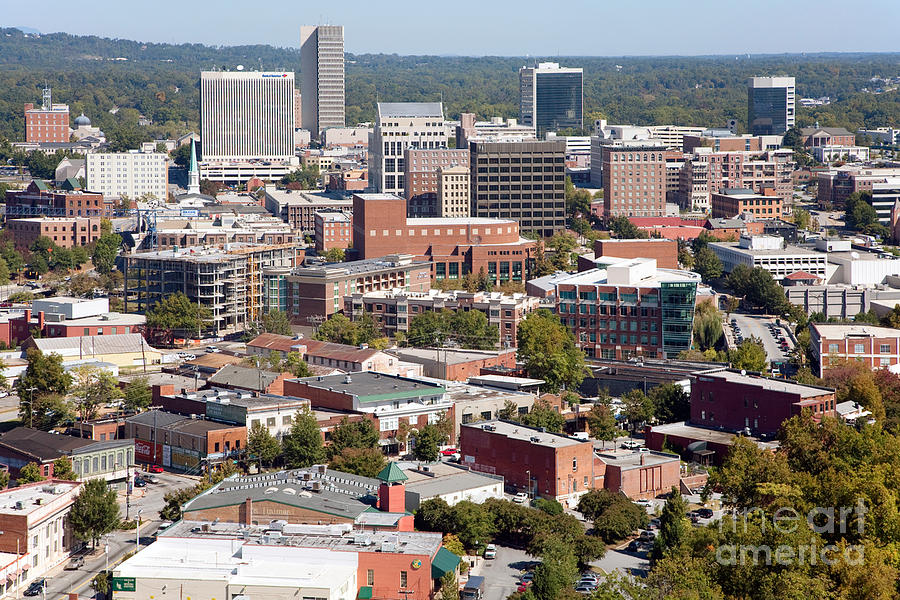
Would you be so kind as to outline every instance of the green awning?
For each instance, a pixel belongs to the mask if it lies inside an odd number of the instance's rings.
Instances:
[[[373,596],[373,590],[371,586],[362,586],[359,590],[357,598],[360,600],[371,600]]]
[[[460,557],[442,546],[435,555],[432,561],[432,579],[438,579],[447,573],[455,570],[460,561]]]

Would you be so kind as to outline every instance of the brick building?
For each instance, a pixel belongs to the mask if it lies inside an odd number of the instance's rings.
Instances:
[[[466,381],[470,378],[480,376],[485,369],[505,368],[514,369],[516,365],[516,351],[513,349],[494,351],[439,348],[441,349],[421,348],[398,348],[388,351],[400,360],[419,364],[423,366],[423,374],[428,377],[453,381]]]
[[[462,463],[474,470],[504,476],[507,485],[528,493],[532,496],[558,500],[571,507],[575,506],[580,496],[595,487],[594,455],[592,442],[579,440],[530,428],[517,423],[494,419],[461,426],[459,444]]]
[[[30,248],[37,239],[42,236],[51,240],[58,246],[64,248],[70,248],[78,246],[86,246],[96,241],[101,235],[100,227],[101,217],[70,218],[62,217],[26,217],[9,219],[6,224],[17,249],[21,250]]]
[[[342,263],[303,266],[295,268],[285,277],[287,313],[293,322],[306,325],[317,320],[323,320],[343,309],[345,295],[398,288],[413,291],[428,291],[431,286],[431,263],[415,259],[410,254],[390,254],[381,257]]]
[[[57,189],[52,189],[44,182],[40,180],[32,180],[25,190],[19,191],[10,190],[6,192],[6,217],[11,218],[29,216],[73,217],[109,217],[112,213],[112,203],[105,201],[102,194],[82,191],[81,189],[65,189],[65,187],[75,187],[70,185]]]
[[[831,365],[851,361],[860,361],[870,369],[888,368],[900,364],[900,333],[897,329],[861,324],[837,324],[811,323],[810,328],[810,342],[815,361],[814,369],[820,377]]]
[[[34,103],[24,103],[24,109],[26,142],[33,143],[68,143],[70,139],[69,118],[69,107],[65,104],[52,104],[50,89],[46,87],[43,91],[43,102],[41,107],[35,108]]]
[[[841,127],[834,128],[828,127],[823,128],[819,127],[814,127],[810,128],[801,128],[804,146],[812,148],[830,146],[842,146],[851,147],[856,145],[856,135]]]
[[[126,418],[125,436],[134,440],[136,462],[141,463],[151,463],[178,470],[197,472],[210,465],[231,457],[238,457],[246,446],[247,430],[245,426],[228,425],[207,420],[191,418],[158,410],[152,410]]]
[[[606,266],[559,278],[554,281],[557,310],[560,319],[574,334],[576,344],[590,357],[622,359],[640,355],[649,358],[673,357],[679,352],[691,348],[693,317],[697,299],[698,275],[689,271],[659,270],[655,258],[621,259],[608,257]]]
[[[651,258],[656,260],[659,268],[678,269],[678,245],[676,240],[654,239],[611,239],[594,241],[594,257],[615,257],[632,259],[637,258]]]
[[[352,245],[352,217],[345,212],[317,211],[314,216],[314,232],[315,248],[318,253],[323,253],[333,248],[346,249]]]
[[[759,218],[768,219],[781,219],[783,212],[783,199],[779,196],[775,195],[773,190],[769,189],[764,190],[762,194],[758,194],[749,189],[736,189],[726,188],[720,192],[711,194],[711,217],[716,218],[733,218],[743,214],[751,214]]]
[[[469,170],[467,166],[457,165],[456,166],[440,167],[438,174],[437,204],[439,217],[470,217],[470,191]]]
[[[681,472],[679,455],[659,452],[643,452],[620,449],[598,451],[595,456],[595,475],[597,482],[595,487],[602,487],[616,493],[621,493],[633,500],[643,499],[650,500],[679,486]]]
[[[363,259],[399,253],[410,254],[421,260],[428,260],[432,264],[434,280],[458,280],[470,273],[479,273],[481,269],[495,282],[524,282],[536,248],[536,242],[521,238],[519,224],[514,220],[495,218],[407,218],[406,200],[390,194],[355,194],[354,198],[353,247]]]
[[[0,336],[8,346],[13,347],[30,337],[35,330],[39,331],[42,338],[61,338],[138,333],[147,320],[144,315],[109,312],[109,298],[82,299],[59,296],[47,299],[34,300],[30,308],[25,309],[21,317],[10,317],[9,322],[8,337],[4,338],[1,331]]]
[[[602,160],[602,176],[604,192],[604,218],[609,219],[620,216],[660,217],[665,215],[666,189],[667,183],[665,148],[649,144],[628,146],[608,145],[603,147]]]
[[[506,294],[499,292],[467,292],[463,290],[450,290],[446,292],[433,289],[425,292],[413,292],[386,290],[352,294],[345,297],[344,313],[354,320],[365,314],[371,314],[387,335],[395,336],[397,332],[408,332],[410,321],[420,314],[431,311],[450,310],[477,310],[483,313],[491,325],[495,325],[499,332],[499,344],[504,347],[515,347],[518,325],[529,313],[539,308],[540,300],[520,293]],[[416,341],[417,345],[430,343],[423,341]]]
[[[438,201],[438,196],[440,177],[440,170],[445,167],[458,166],[464,166],[468,175],[469,151],[465,148],[420,148],[408,147],[405,149],[404,166],[405,196],[407,200],[408,216],[413,217],[425,217],[456,216],[458,215],[442,215]]]
[[[725,370],[717,372],[696,375],[692,381],[690,405],[691,412],[690,421],[693,425],[735,432],[748,431],[754,435],[773,435],[778,432],[783,422],[805,410],[810,410],[816,419],[826,416],[835,416],[835,394],[833,389],[799,384],[788,381],[772,379],[733,370]]]
[[[368,171],[365,169],[345,169],[337,173],[330,173],[327,186],[328,191],[349,192],[361,192],[368,188]]]
[[[318,192],[283,189],[277,189],[273,186],[266,186],[263,192],[263,204],[268,211],[289,224],[293,230],[297,230],[307,234],[313,234],[315,230],[315,213],[321,211],[349,211],[352,207],[352,201],[339,196],[323,192]]]
[[[381,435],[380,446],[386,454],[395,454],[400,450],[401,442],[397,438],[401,422],[407,423],[411,428],[418,429],[430,423],[435,423],[452,408],[452,404],[445,396],[445,390],[442,386],[422,380],[371,372],[360,372],[346,375],[337,375],[290,380],[285,381],[284,395],[308,399],[313,407],[367,415],[374,418]]]
[[[842,209],[847,197],[855,192],[873,191],[876,183],[886,183],[889,178],[900,176],[900,169],[894,168],[863,168],[846,166],[836,170],[830,170],[816,173],[817,191],[817,202],[822,209],[829,204],[838,210]]]
[[[268,394],[283,395],[283,386],[285,379],[293,375],[287,371],[279,373],[266,370],[238,365],[225,365],[214,374],[207,379],[207,385],[230,390],[242,390],[262,394]]]

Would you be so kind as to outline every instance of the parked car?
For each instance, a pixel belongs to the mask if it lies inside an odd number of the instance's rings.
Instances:
[[[213,346],[208,346],[207,345],[206,350],[211,353],[217,353],[222,352],[220,351],[222,350],[217,347]]]
[[[447,448],[445,449],[440,451],[440,455],[441,454],[445,456],[452,456],[459,453],[458,449],[454,448]]]
[[[530,582],[521,582],[517,587],[517,592],[521,593],[525,592],[530,584]]]
[[[638,540],[632,540],[627,547],[627,552],[637,552],[641,551],[643,547],[642,543]]]
[[[485,559],[495,559],[497,551],[495,544],[488,544],[486,547],[483,555]]]
[[[648,529],[652,530],[657,529],[660,527],[661,522],[659,518],[654,518],[649,521]]]
[[[596,590],[596,586],[588,586],[580,585],[574,589],[576,592],[587,595],[593,594]]]
[[[708,508],[701,508],[696,511],[699,517],[704,518],[712,518],[714,515],[713,510],[712,510]]]
[[[146,482],[153,484],[157,484],[161,481],[155,476],[153,475],[149,475],[143,478]]]
[[[142,478],[137,476],[134,480],[134,486],[140,488],[145,487],[146,485],[146,481]]]
[[[84,566],[84,557],[74,557],[68,562],[64,568],[66,570],[77,570]]]
[[[648,542],[656,538],[656,534],[654,532],[647,530],[643,530],[639,536],[639,540],[643,542]]]
[[[513,502],[518,503],[527,503],[528,499],[528,494],[523,492],[518,492],[513,498]]]
[[[159,465],[155,464],[147,468],[150,473],[161,473],[163,472],[163,468]]]
[[[44,588],[46,581],[43,577],[32,582],[29,586],[24,593],[25,596],[35,596],[40,595]]]
[[[534,574],[532,571],[528,571],[522,574],[520,579],[522,582],[526,582],[530,584],[533,580],[534,578]]]
[[[627,449],[636,449],[642,446],[639,442],[632,440],[627,440],[621,443],[621,447]]]

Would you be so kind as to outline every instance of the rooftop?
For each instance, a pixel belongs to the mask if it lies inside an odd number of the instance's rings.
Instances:
[[[378,102],[377,107],[378,115],[380,119],[391,118],[421,118],[426,117],[443,119],[443,110],[441,102],[400,102],[388,103]]]
[[[773,249],[756,249],[740,247],[740,242],[710,242],[709,245],[712,246],[731,249],[736,252],[759,256],[770,255],[778,256],[785,255],[794,255],[825,256],[823,253],[815,252],[799,246],[789,244],[785,244],[785,248]]]
[[[675,422],[666,424],[650,426],[653,433],[689,438],[695,440],[726,445],[730,445],[732,441],[738,434],[720,430],[711,429],[690,424],[686,422]],[[752,436],[742,436],[755,443],[761,448],[770,449],[774,449],[779,446],[779,442],[768,442]]]
[[[797,395],[803,398],[817,397],[825,394],[834,393],[834,389],[815,386],[804,385],[780,379],[773,379],[731,370],[724,370],[715,372],[697,375],[697,381],[722,380],[732,383],[754,386],[763,390]]]
[[[660,452],[644,452],[622,449],[611,449],[595,451],[595,455],[601,459],[605,464],[615,466],[624,470],[646,466],[653,466],[675,461],[680,461],[680,457],[676,454],[671,454]]]
[[[24,484],[18,487],[0,491],[0,515],[27,515],[57,500],[78,488],[82,483],[58,480],[49,480],[28,484]],[[17,503],[21,503],[22,508],[17,508]],[[71,500],[71,495],[65,501]]]
[[[651,269],[650,261],[655,268],[656,261],[652,259],[641,258],[631,259],[603,256],[595,260],[607,262],[607,268],[596,268],[556,279],[556,285],[624,285],[633,287],[650,288],[659,287],[664,282],[668,283],[677,282],[700,282],[700,276],[694,272],[679,270],[657,268]],[[634,273],[623,274],[628,280],[619,282],[622,276],[616,276],[614,282],[610,282],[611,271],[628,270],[635,269]]]
[[[154,427],[164,427],[178,422],[187,419],[185,416],[160,410],[155,409],[127,417],[125,422],[129,422]]]
[[[207,382],[211,385],[229,386],[242,388],[259,392],[265,391],[271,384],[277,380],[280,374],[260,369],[233,364],[229,364],[224,366],[217,372],[208,378]]]
[[[412,463],[404,463],[400,465],[408,477],[405,490],[417,493],[422,501],[444,495],[498,484],[502,485],[503,479],[498,476],[490,476],[470,470],[462,466],[441,462],[427,464],[428,472],[424,471],[423,465]]]
[[[160,352],[149,346],[141,333],[129,333],[127,334],[88,336],[83,336],[60,338],[29,338],[27,345],[32,344],[44,353],[50,353],[55,352],[66,356],[70,353],[76,353],[80,356],[87,356],[101,354],[122,354],[148,352]]]
[[[509,353],[515,353],[515,349],[501,351],[457,349],[411,348],[397,348],[388,351],[402,360],[416,362],[420,360],[439,362],[452,365],[493,358]]]
[[[446,391],[442,386],[421,380],[374,372],[358,372],[353,374],[305,378],[298,380],[312,387],[329,390],[334,392],[358,397],[360,403],[373,402],[390,399],[409,398],[428,395],[442,394]]]
[[[433,226],[456,225],[502,225],[517,224],[516,221],[508,219],[473,217],[416,217],[406,219],[407,225]]]
[[[860,337],[882,337],[893,338],[900,337],[900,330],[872,325],[860,324],[841,324],[819,323],[811,323],[811,327],[819,333],[820,337],[827,338]]]
[[[506,438],[529,442],[536,445],[551,447],[560,447],[575,446],[581,444],[590,444],[590,442],[575,439],[562,435],[545,432],[513,422],[496,419],[487,421],[482,421],[475,423],[465,424],[461,427],[482,429],[497,435],[505,436]]]
[[[399,254],[349,262],[309,265],[295,268],[292,272],[294,276],[317,277],[324,277],[342,275],[357,275],[411,267],[430,268],[430,263],[426,261],[413,261],[413,255]]]
[[[28,454],[41,461],[52,461],[61,456],[69,454],[73,451],[93,444],[94,440],[77,438],[65,435],[54,434],[24,427],[16,427],[0,436],[0,446],[5,446]]]

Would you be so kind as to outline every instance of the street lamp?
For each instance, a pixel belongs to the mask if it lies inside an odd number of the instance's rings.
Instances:
[[[141,523],[141,519],[142,509],[139,509],[137,518],[136,537],[136,552],[139,548],[140,544],[140,537],[139,532]]]
[[[37,388],[33,386],[25,389],[30,392],[29,415],[29,428],[33,428],[33,393]]]
[[[108,533],[105,537],[105,541],[104,552],[106,556],[106,566],[105,570],[108,571],[109,569],[109,535]]]
[[[528,497],[531,498],[532,487],[531,482],[531,474],[530,470],[526,470],[527,478],[527,491]]]

